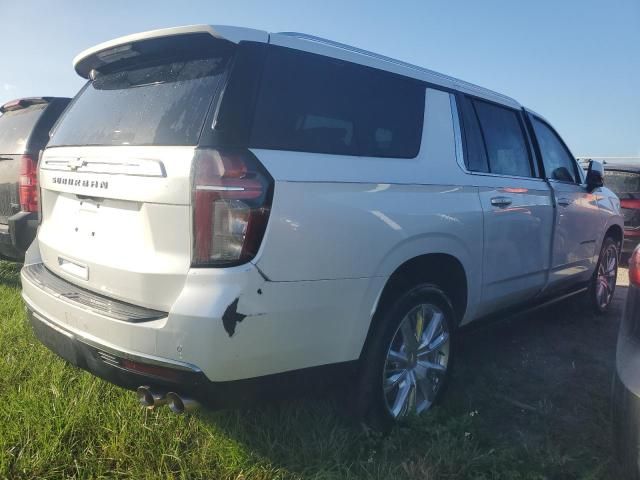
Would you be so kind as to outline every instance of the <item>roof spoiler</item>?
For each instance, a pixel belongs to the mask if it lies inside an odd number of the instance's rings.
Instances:
[[[73,63],[75,71],[83,78],[89,78],[91,71],[109,64],[135,57],[140,55],[140,50],[136,48],[150,43],[154,40],[168,39],[170,37],[181,37],[197,35],[209,35],[215,39],[220,39],[235,43],[243,41],[249,41],[265,43],[269,41],[269,34],[264,31],[239,27],[203,25],[186,26],[161,29],[133,34],[102,43],[84,51],[74,58]],[[188,43],[189,39],[184,39]]]
[[[13,100],[6,103],[0,107],[0,113],[4,113],[10,111],[22,109],[33,105],[40,104],[45,104],[50,102],[55,97],[28,97],[30,98],[25,98]]]

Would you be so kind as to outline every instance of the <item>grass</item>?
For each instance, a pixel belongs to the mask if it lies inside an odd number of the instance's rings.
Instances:
[[[519,335],[521,328],[511,327],[480,333],[480,340],[466,340],[465,352],[444,406],[424,418],[411,420],[385,437],[366,432],[337,414],[341,407],[339,391],[325,399],[287,401],[276,405],[240,411],[209,412],[202,410],[190,416],[175,416],[167,408],[152,412],[138,408],[133,393],[115,387],[67,364],[38,343],[27,324],[19,293],[18,266],[0,263],[0,478],[115,478],[302,479],[442,479],[532,479],[609,478],[611,468],[606,397],[596,381],[589,398],[576,402],[584,393],[569,389],[570,399],[539,387],[528,402],[512,400],[532,381],[521,378],[526,368],[538,369],[535,344],[527,364],[523,366],[520,350],[509,343],[505,357],[493,355],[484,337]],[[541,372],[545,385],[550,380]]]

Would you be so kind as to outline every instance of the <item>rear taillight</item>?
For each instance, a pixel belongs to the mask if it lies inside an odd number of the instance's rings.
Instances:
[[[633,252],[629,260],[628,265],[629,282],[633,285],[640,286],[640,247],[637,247]]]
[[[37,163],[35,159],[28,155],[23,155],[20,160],[19,177],[19,199],[21,210],[27,212],[38,212],[38,193],[37,170]]]
[[[250,261],[257,253],[263,238],[269,216],[272,198],[273,180],[252,153],[248,151],[236,152],[202,149],[195,152],[193,167],[193,217],[194,239],[192,265],[196,267],[215,267],[236,265]]]

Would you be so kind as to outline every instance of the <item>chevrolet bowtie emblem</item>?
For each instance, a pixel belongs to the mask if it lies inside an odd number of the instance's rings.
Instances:
[[[86,165],[86,161],[85,161],[80,158],[72,158],[74,159],[70,159],[67,163],[67,165],[69,169],[74,171],[81,167]]]

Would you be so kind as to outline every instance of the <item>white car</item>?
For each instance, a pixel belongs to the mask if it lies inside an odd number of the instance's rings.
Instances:
[[[36,335],[50,348],[72,363],[123,386],[137,388],[146,405],[167,403],[180,412],[195,400],[222,407],[318,372],[350,376],[355,404],[366,421],[381,428],[408,414],[425,412],[438,398],[449,374],[456,330],[472,321],[525,308],[584,292],[599,312],[606,309],[613,295],[623,224],[617,197],[602,185],[602,167],[595,161],[586,175],[548,122],[509,97],[431,71],[334,42],[298,33],[271,33],[236,27],[188,26],[131,35],[90,48],[75,59],[75,71],[88,80],[54,130],[39,166],[42,207],[41,224],[22,271],[23,295]]]

